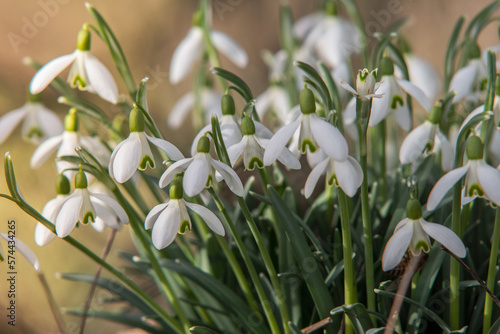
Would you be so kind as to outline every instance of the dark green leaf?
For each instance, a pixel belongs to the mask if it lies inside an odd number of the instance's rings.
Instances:
[[[254,98],[253,97],[252,92],[248,86],[241,78],[234,74],[224,69],[217,67],[213,67],[212,70],[213,74],[219,76],[235,85],[238,89],[237,91],[240,93],[247,103]]]
[[[191,333],[198,334],[220,334],[220,333],[206,327],[200,326],[194,326],[189,329],[189,330]]]

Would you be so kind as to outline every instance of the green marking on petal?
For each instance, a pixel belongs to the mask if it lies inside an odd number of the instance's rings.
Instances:
[[[264,168],[264,165],[262,161],[257,157],[253,157],[250,161],[248,165],[248,170],[254,170],[255,168],[256,167],[260,169]]]
[[[206,185],[205,186],[206,188],[210,188],[212,186],[213,178],[212,174],[209,174]]]
[[[479,86],[480,90],[482,91],[486,90],[488,81],[487,78],[485,78],[481,80]]]
[[[30,128],[27,134],[27,138],[31,139],[34,138],[40,138],[44,136],[44,132],[38,127],[34,127]]]
[[[82,223],[84,224],[88,224],[90,221],[91,223],[95,221],[94,218],[93,213],[90,211],[89,211],[85,213]]]
[[[404,102],[401,96],[397,95],[394,95],[391,104],[391,109],[396,109],[398,105],[398,104],[402,106],[404,105]]]
[[[469,197],[474,197],[472,196],[477,195],[478,197],[482,197],[484,196],[484,192],[480,187],[478,184],[474,184],[470,186],[467,193]]]
[[[191,225],[190,221],[186,220],[185,220],[183,221],[182,221],[180,226],[179,229],[178,233],[180,234],[184,234],[186,231],[190,231],[191,229]]]
[[[71,83],[70,84],[72,88],[78,87],[81,90],[85,90],[87,85],[86,83],[80,75],[81,74],[76,74]]]
[[[423,240],[419,240],[415,248],[416,254],[420,254],[421,249],[422,250],[426,253],[429,252],[430,248],[429,244],[425,241]]]
[[[306,149],[309,148],[309,151],[312,153],[316,152],[316,148],[312,141],[308,139],[306,139],[302,141],[301,150],[302,153],[306,153]]]
[[[150,167],[153,168],[155,167],[154,162],[150,156],[149,155],[145,155],[142,160],[140,164],[139,165],[139,169],[141,170],[146,170],[148,163]]]

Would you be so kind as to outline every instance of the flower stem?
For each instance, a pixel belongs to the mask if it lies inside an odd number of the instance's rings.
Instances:
[[[355,277],[354,265],[352,257],[352,241],[349,220],[349,214],[346,196],[342,189],[338,188],[339,208],[340,206],[343,251],[344,267],[344,282],[345,304],[350,305],[357,303],[357,292],[355,282],[356,282]],[[353,333],[354,327],[352,323],[348,317],[346,317],[345,328],[345,333],[348,334]]]
[[[220,211],[223,215],[228,228],[234,239],[247,268],[260,300],[265,314],[271,328],[272,333],[280,334],[280,330],[270,306],[271,305],[266,295],[256,270],[243,242],[236,230],[231,218],[222,201],[217,194],[212,188],[208,189]]]
[[[460,270],[460,264],[455,259],[451,258],[450,261],[450,322],[450,329],[455,330],[459,329],[459,319],[460,309],[459,292]],[[452,229],[460,238],[461,234],[461,206],[462,186],[460,182],[454,186],[452,213]]]
[[[59,308],[56,302],[49,286],[45,278],[45,276],[43,272],[39,272],[38,271],[37,276],[43,288],[43,290],[49,303],[50,308],[60,333],[66,333],[65,328],[64,322]]]
[[[488,274],[486,284],[488,288],[494,293],[496,272],[497,267],[498,253],[500,238],[500,208],[496,208],[496,213],[493,232],[488,271]],[[492,310],[492,298],[487,295],[485,301],[484,307],[483,328],[483,334],[488,334],[491,324]]]
[[[362,184],[361,185],[361,203],[364,247],[365,263],[365,272],[366,288],[368,304],[368,310],[372,311],[376,310],[374,287],[374,276],[373,253],[373,248],[369,200],[368,196],[367,149],[367,136],[368,122],[370,115],[371,105],[371,101],[362,101],[357,98],[356,107],[359,141],[360,163],[364,175]]]

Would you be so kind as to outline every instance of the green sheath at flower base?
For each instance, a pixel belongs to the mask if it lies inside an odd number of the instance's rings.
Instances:
[[[40,103],[42,99],[41,96],[41,94],[32,94],[28,88],[27,95],[27,100],[32,103]]]
[[[416,220],[422,218],[422,210],[420,202],[416,199],[411,199],[407,202],[407,206],[406,208],[407,212],[407,216],[409,219]]]
[[[210,141],[207,136],[202,136],[198,142],[197,148],[197,152],[202,153],[209,153],[210,147]]]
[[[388,57],[383,57],[381,60],[380,64],[382,73],[383,76],[388,75],[393,75],[394,73],[394,65],[392,60]]]
[[[438,124],[441,122],[442,114],[442,109],[440,105],[438,104],[437,104],[433,106],[429,113],[428,120],[430,122],[434,124]]]
[[[201,27],[203,22],[203,12],[200,10],[198,10],[193,14],[192,21],[193,26],[196,26]]]
[[[235,105],[234,100],[231,95],[227,94],[226,94],[222,96],[221,103],[222,114],[225,115],[234,115],[235,113]]]
[[[129,115],[129,126],[130,132],[144,132],[144,116],[143,114],[138,108],[134,107],[131,111]]]
[[[483,156],[484,146],[480,138],[476,136],[472,136],[467,140],[466,149],[467,155],[470,160],[476,160],[483,159]]]
[[[495,94],[496,96],[500,96],[500,75],[498,74],[496,75],[495,86]]]
[[[183,198],[183,190],[182,183],[177,180],[175,180],[171,182],[169,190],[169,195],[171,200],[178,200]]]
[[[254,123],[252,119],[246,116],[242,118],[241,125],[241,130],[243,135],[254,135],[255,133],[255,127]]]
[[[77,109],[73,108],[71,108],[69,112],[65,117],[64,122],[65,131],[70,132],[77,132],[79,127],[77,113]]]
[[[84,26],[80,31],[77,38],[77,49],[83,51],[88,51],[90,50],[91,36],[89,31],[88,30],[86,25],[84,25]]]
[[[59,174],[56,181],[56,191],[58,195],[66,195],[70,193],[71,188],[70,183],[67,177],[63,174]]]
[[[336,16],[338,13],[336,2],[337,1],[328,1],[325,5],[325,11],[327,15]]]
[[[311,89],[305,88],[301,91],[299,98],[300,107],[303,114],[310,114],[315,113],[316,109],[315,99],[314,94]]]
[[[78,189],[86,189],[88,185],[87,179],[85,174],[80,167],[80,170],[76,173],[75,178],[75,188]]]

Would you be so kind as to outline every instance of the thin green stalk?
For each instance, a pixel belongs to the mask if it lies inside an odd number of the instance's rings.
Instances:
[[[374,281],[373,247],[370,213],[370,208],[368,196],[367,163],[367,134],[368,122],[370,114],[371,105],[371,101],[362,101],[357,98],[356,107],[357,111],[358,127],[359,140],[360,162],[364,177],[361,186],[361,206],[362,214],[363,234],[364,246],[366,287],[368,306],[368,310],[372,311],[376,311],[376,303],[374,289],[375,288]]]
[[[387,194],[387,188],[386,165],[386,121],[384,120],[377,125],[377,140],[378,146],[377,153],[379,154],[377,158],[379,165],[379,174],[380,191],[381,201],[385,202]]]
[[[498,254],[500,238],[500,208],[496,208],[496,213],[493,232],[488,271],[488,274],[486,284],[488,288],[494,293],[496,272],[497,266]],[[493,299],[487,294],[485,301],[484,307],[483,328],[483,334],[488,334],[491,324],[492,310]]]
[[[44,272],[37,272],[37,276],[42,286],[44,292],[48,301],[50,309],[53,315],[55,321],[57,325],[59,332],[63,334],[66,333],[65,329],[65,325],[59,308],[54,298],[50,288],[45,278]]]
[[[232,220],[223,203],[212,187],[208,189],[214,200],[219,210],[223,215],[227,226],[234,239],[247,268],[260,300],[271,329],[272,333],[280,334],[280,330],[271,308],[271,305],[266,295],[256,270],[246,250],[246,248],[242,240],[237,232]]]
[[[344,293],[345,305],[352,305],[357,303],[357,292],[355,282],[356,282],[355,275],[354,265],[352,257],[352,241],[349,220],[349,212],[346,199],[346,194],[338,187],[339,208],[340,206],[343,253],[344,265]],[[354,332],[354,326],[348,317],[346,317],[345,328],[345,333],[349,334]]]
[[[460,265],[454,258],[450,258],[450,307],[449,305],[450,312],[450,330],[458,330],[460,323],[460,306],[459,293],[460,271]],[[461,206],[462,186],[460,181],[454,187],[452,213],[452,230],[461,238]]]

